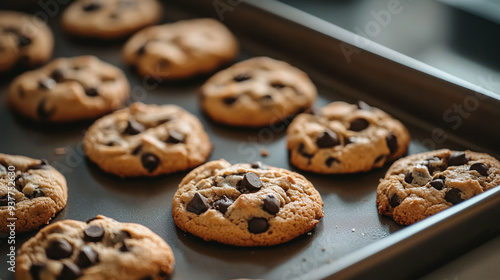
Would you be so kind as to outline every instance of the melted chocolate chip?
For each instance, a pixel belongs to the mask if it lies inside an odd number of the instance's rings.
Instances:
[[[411,172],[408,171],[405,175],[404,181],[409,184],[411,184],[413,180],[413,176]]]
[[[242,82],[248,80],[252,78],[250,74],[248,73],[241,73],[233,77],[233,80],[236,82]]]
[[[81,268],[86,268],[91,266],[99,262],[99,257],[97,252],[89,246],[86,245],[82,246],[82,247],[78,256],[75,263]]]
[[[239,191],[246,192],[254,192],[259,190],[262,186],[262,182],[259,177],[255,173],[251,172],[247,172],[243,177],[241,181],[241,190]]]
[[[248,221],[248,230],[250,233],[257,234],[265,232],[269,227],[269,225],[266,219],[264,218],[252,218],[252,219]]]
[[[354,131],[361,131],[365,129],[369,126],[369,122],[366,119],[362,118],[357,118],[352,121],[350,125],[349,130]]]
[[[76,264],[68,262],[63,262],[63,267],[60,274],[57,278],[57,280],[73,280],[79,278],[82,274],[81,270],[80,269]]]
[[[306,151],[304,143],[300,143],[298,147],[298,151],[303,157],[308,158],[309,158],[309,159],[313,157],[315,155],[307,153],[307,151]]]
[[[228,106],[232,105],[233,104],[237,101],[238,97],[227,97],[223,99],[223,102]]]
[[[462,191],[460,189],[456,188],[452,188],[447,192],[445,196],[445,200],[455,205],[463,201],[465,200],[461,197],[461,195]]]
[[[47,257],[51,259],[58,260],[64,258],[70,257],[73,253],[73,249],[70,243],[64,239],[60,238],[53,240],[49,243],[48,249],[47,247],[46,252]]]
[[[29,167],[29,169],[37,170],[41,169],[48,170],[50,169],[50,165],[46,159],[41,159],[39,163]]]
[[[488,172],[489,168],[486,164],[479,162],[478,162],[471,165],[469,170],[473,170],[477,171],[480,175],[484,176],[488,176]]]
[[[169,131],[169,135],[166,141],[168,143],[176,144],[181,143],[185,143],[185,138],[183,134],[173,129]]]
[[[214,208],[224,214],[226,213],[228,208],[234,203],[234,201],[224,195],[222,198],[214,202]]]
[[[55,112],[56,111],[55,108],[48,110],[45,108],[47,100],[47,98],[43,98],[38,105],[37,110],[37,114],[40,119],[44,121],[48,120]]]
[[[134,149],[132,152],[132,155],[138,155],[141,151],[143,146],[141,145],[140,145],[135,148]]]
[[[82,9],[87,12],[91,12],[96,11],[102,8],[102,4],[98,2],[92,2],[83,6]]]
[[[465,152],[459,152],[457,153],[451,154],[447,161],[448,166],[457,166],[466,164],[468,161]]]
[[[125,134],[132,135],[136,135],[145,131],[146,130],[145,126],[138,122],[134,119],[130,118],[132,119],[129,119],[127,126],[123,132]]]
[[[340,141],[338,135],[333,131],[329,129],[326,129],[321,136],[320,136],[316,139],[316,143],[319,148],[328,148],[333,147],[340,144]]]
[[[269,168],[266,167],[268,166],[263,163],[259,161],[258,161],[256,162],[251,163],[251,167],[255,169],[261,169],[265,170]]]
[[[194,213],[198,215],[202,213],[203,213],[209,209],[209,206],[207,202],[207,198],[202,195],[198,192],[196,192],[191,201],[187,204],[186,209],[188,211]]]
[[[31,44],[32,43],[32,39],[26,36],[21,34],[17,34],[18,43],[18,47],[21,48],[25,47]]]
[[[159,165],[160,163],[160,159],[155,155],[150,153],[146,153],[141,156],[141,161],[144,168],[150,173],[154,171]]]
[[[30,193],[28,194],[24,193],[27,190],[23,190],[25,191],[23,192],[25,195],[27,198],[31,199],[39,197],[42,197],[46,195],[38,188],[38,185],[37,188]]]
[[[93,242],[97,242],[101,241],[104,236],[105,232],[103,228],[101,226],[97,225],[91,225],[84,230],[84,238],[86,241]]]
[[[336,159],[338,158],[333,157],[329,157],[325,160],[325,165],[328,167],[332,167],[330,166],[334,163],[340,163],[340,160]]]
[[[46,79],[43,79],[38,82],[39,88],[39,89],[44,90],[49,90],[55,87],[56,83],[53,79],[49,78],[44,78]]]
[[[393,194],[391,197],[389,202],[391,207],[394,208],[400,205],[402,201],[400,197],[396,194]]]
[[[92,88],[89,88],[85,90],[85,94],[90,97],[94,97],[99,96],[99,94],[96,88],[94,87],[90,87]]]
[[[131,246],[125,241],[123,241],[122,244],[119,249],[120,252],[130,252],[131,250]]]
[[[46,264],[40,263],[35,263],[33,264],[32,264],[29,270],[30,274],[33,279],[34,280],[40,280],[40,272],[46,268]]]
[[[272,83],[271,84],[272,87],[277,89],[281,89],[287,86],[280,82],[274,82]]]
[[[444,186],[444,180],[442,179],[436,179],[434,180],[429,183],[431,187],[432,187],[438,190],[442,190]]]
[[[386,142],[388,149],[389,147],[390,154],[394,154],[398,149],[398,143],[397,138],[393,133],[389,133],[386,137]]]
[[[356,102],[358,103],[356,104],[359,110],[370,111],[372,110],[372,107],[363,101],[360,100]]]
[[[65,76],[64,71],[59,69],[54,69],[50,75],[50,77],[58,83],[62,82],[66,79]]]
[[[8,206],[8,197],[6,194],[4,197],[0,198],[0,207],[4,206]]]
[[[264,204],[263,205],[263,209],[267,212],[273,215],[277,214],[279,212],[280,208],[280,202],[278,198],[277,198],[273,195],[266,195],[263,200]]]

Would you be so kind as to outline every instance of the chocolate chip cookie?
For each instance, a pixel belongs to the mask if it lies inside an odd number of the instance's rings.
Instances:
[[[392,161],[406,153],[410,140],[410,135],[403,124],[378,108],[372,107],[361,101],[355,105],[338,101],[330,104],[310,114],[305,113],[298,116],[292,121],[287,130],[287,148],[290,153],[290,160],[292,164],[301,169],[313,172],[330,174],[363,172],[383,166],[387,162]]]
[[[238,63],[227,69],[217,73],[206,82],[201,89],[201,106],[208,116],[216,122],[235,126],[258,127],[267,126],[281,121],[293,115],[303,112],[311,107],[317,96],[316,88],[309,78],[307,74],[287,63],[266,57],[257,57]]]
[[[159,22],[162,14],[162,5],[156,0],[77,0],[64,11],[62,18],[62,25],[67,33],[78,37],[97,38],[105,40],[114,39],[125,37],[145,27]]]
[[[17,66],[20,68],[31,68],[39,65],[47,61],[52,55],[54,41],[52,32],[46,24],[35,16],[12,11],[0,11],[0,73],[5,72]]]
[[[311,183],[301,175],[287,170],[268,166],[260,162],[249,164],[231,164],[224,160],[220,160],[207,163],[191,171],[181,182],[173,200],[172,207],[173,216],[176,226],[208,241],[212,240],[227,244],[242,246],[269,246],[286,242],[313,229],[323,216],[323,203],[320,195]]]
[[[58,58],[42,68],[27,72],[17,77],[11,84],[9,89],[8,102],[13,109],[23,115],[34,120],[48,122],[67,122],[88,119],[93,119],[110,112],[121,107],[129,97],[130,86],[123,72],[119,69],[92,56],[82,56],[70,58]]]
[[[21,156],[17,156],[4,154],[0,154],[0,232],[4,233],[8,233],[15,229],[16,232],[25,232],[30,231],[48,223],[61,209],[65,207],[67,200],[67,186],[64,176],[48,164],[46,160],[39,160]]]
[[[122,177],[139,176],[153,176],[185,170],[199,165],[206,161],[210,154],[212,147],[210,140],[199,120],[194,115],[175,105],[147,105],[140,103],[134,103],[129,107],[103,117],[95,122],[86,132],[83,142],[85,151],[90,160],[94,162],[103,170]]]
[[[195,75],[213,72],[222,65],[233,60],[238,52],[238,44],[236,39],[226,27],[215,19],[201,19],[186,20],[147,28],[136,33],[128,41],[123,49],[123,56],[126,63],[136,69],[140,75],[157,78],[161,80],[171,80],[187,78]]]
[[[469,151],[453,151],[446,149],[411,155],[394,162],[378,186],[376,203],[380,214],[392,217],[398,224],[407,225],[412,224],[483,192],[500,185],[500,162],[491,156],[486,154]]]
[[[15,276],[17,280],[50,280],[57,279],[128,280],[147,279],[151,280],[170,279],[175,263],[173,252],[164,240],[147,228],[139,224],[127,223],[121,223],[109,218],[100,215],[86,222],[67,220],[54,223],[44,228],[35,236],[23,244],[17,256]]]

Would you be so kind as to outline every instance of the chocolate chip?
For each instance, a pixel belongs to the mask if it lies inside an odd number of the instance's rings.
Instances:
[[[432,187],[438,190],[442,190],[444,186],[444,180],[442,179],[436,179],[434,180],[429,183],[431,187]]]
[[[96,220],[100,219],[98,217],[94,217],[89,219],[86,221],[87,224],[95,220]]]
[[[224,214],[226,213],[228,208],[234,203],[234,201],[224,195],[222,198],[214,202],[214,208]]]
[[[160,163],[160,159],[155,155],[150,153],[146,153],[141,156],[141,161],[144,168],[150,173],[154,171],[159,165]]]
[[[340,160],[336,159],[338,158],[333,157],[329,157],[325,160],[325,164],[327,167],[331,167],[332,164],[336,162],[336,163],[340,163]]]
[[[46,254],[48,258],[56,260],[69,257],[71,256],[73,251],[72,247],[70,243],[64,239],[60,238],[57,239],[53,240],[49,243],[48,249],[47,247],[46,252]]]
[[[37,114],[40,119],[46,121],[44,120],[48,120],[55,112],[55,108],[48,110],[45,108],[47,100],[47,98],[43,98],[38,105],[37,110]]]
[[[181,143],[185,143],[185,138],[183,134],[173,129],[169,131],[169,136],[166,141],[168,143],[176,144]]]
[[[73,280],[79,278],[82,274],[81,270],[80,269],[76,264],[68,262],[63,262],[63,267],[60,274],[57,278],[57,280]]]
[[[345,138],[344,142],[344,146],[357,142],[354,140],[357,138],[353,137],[347,137],[349,138]]]
[[[450,156],[447,161],[448,166],[457,166],[466,164],[468,161],[465,152],[458,152],[451,155]]]
[[[40,163],[30,166],[29,169],[37,170],[41,169],[48,170],[50,169],[50,166],[47,160],[46,159],[42,159],[41,158]]]
[[[97,242],[101,241],[104,236],[105,232],[103,228],[101,226],[97,225],[91,225],[84,230],[84,238],[86,241],[93,242]]]
[[[27,194],[25,194],[26,197],[30,199],[36,198],[38,197],[42,197],[46,195],[38,188],[38,185],[37,188],[32,191],[31,193]],[[27,192],[26,191],[26,189],[22,189],[24,190],[23,193]]]
[[[132,135],[136,135],[145,131],[146,130],[145,126],[135,120],[136,119],[131,118],[130,118],[128,122],[127,126],[123,132],[125,134]]]
[[[142,145],[138,145],[132,152],[132,155],[138,155],[141,151],[143,146]]]
[[[137,49],[136,53],[138,56],[142,56],[146,51],[146,48],[147,44],[142,45],[139,49]]]
[[[307,151],[306,151],[304,143],[300,143],[298,147],[298,151],[303,157],[307,158],[311,158],[315,155],[307,153]]]
[[[97,252],[89,246],[86,245],[82,246],[82,247],[78,256],[75,263],[81,268],[86,268],[91,266],[99,262],[99,257]]]
[[[93,87],[86,89],[85,92],[86,95],[91,97],[95,97],[99,95],[99,94],[96,88],[94,87]]]
[[[116,243],[114,244],[122,242],[127,239],[131,238],[131,234],[127,231],[125,230],[121,230],[121,231],[115,234],[113,238],[113,242]]]
[[[386,137],[386,142],[388,149],[389,147],[390,154],[394,154],[398,149],[398,143],[397,138],[393,133],[389,133]]]
[[[461,195],[462,191],[460,189],[456,188],[452,188],[446,193],[445,198],[445,200],[455,205],[463,201],[465,200],[461,197]]]
[[[396,194],[393,194],[391,197],[389,202],[391,207],[394,208],[400,205],[402,201],[400,197]]]
[[[131,250],[131,246],[125,241],[123,241],[122,244],[119,249],[120,252],[130,252]]]
[[[0,207],[4,206],[8,206],[8,197],[6,194],[4,197],[0,198]]]
[[[252,218],[252,219],[248,221],[248,231],[251,233],[257,234],[265,232],[269,227],[269,225],[266,219],[264,218]]]
[[[361,131],[365,129],[369,126],[369,122],[366,119],[362,118],[357,118],[352,121],[350,125],[349,130],[354,131]]]
[[[49,90],[55,87],[56,83],[55,80],[54,80],[50,78],[47,78],[43,79],[38,82],[39,88],[40,89],[45,90]]]
[[[280,208],[280,202],[278,198],[277,198],[273,195],[266,195],[263,200],[264,204],[263,205],[263,209],[267,212],[273,215],[277,214],[279,212]]]
[[[32,43],[32,39],[26,36],[21,34],[17,34],[18,43],[18,47],[21,48],[30,45]]]
[[[171,121],[173,119],[171,118],[166,117],[168,118],[164,118],[157,121],[157,125],[160,125]]]
[[[320,136],[316,139],[316,143],[319,148],[328,148],[333,147],[340,144],[340,141],[338,135],[333,131],[329,129],[326,129],[321,136]]]
[[[30,274],[33,279],[34,280],[40,280],[40,272],[46,268],[46,264],[40,263],[33,263],[30,268],[29,270]]]
[[[257,162],[254,162],[250,164],[252,168],[257,169],[261,169],[266,170],[268,169],[267,165],[266,165],[263,163],[259,161],[255,161]]]
[[[480,175],[484,176],[488,176],[488,172],[489,168],[486,164],[479,162],[478,162],[471,165],[469,170],[473,170],[477,171]]]
[[[277,89],[281,89],[287,86],[280,82],[274,82],[272,83],[271,84],[272,87]]]
[[[372,109],[372,107],[363,101],[359,100],[358,102],[357,100],[357,105],[358,109],[366,111],[371,111]]]
[[[59,69],[54,69],[50,75],[50,77],[58,83],[62,82],[66,79],[64,71]]]
[[[409,184],[411,184],[413,180],[413,176],[411,172],[408,171],[405,175],[404,181]]]
[[[209,209],[209,206],[207,202],[207,198],[202,195],[198,192],[196,192],[193,197],[191,201],[188,203],[186,207],[187,211],[194,213],[198,215],[202,213],[203,213]]]
[[[98,2],[94,2],[87,4],[82,7],[83,10],[87,12],[90,12],[98,10],[102,8],[102,4]]]
[[[376,159],[375,157],[374,164],[377,164],[386,158],[386,155],[382,155],[378,156]]]
[[[247,172],[243,177],[241,181],[241,188],[243,189],[242,193],[247,191],[252,192],[260,190],[262,186],[262,182],[258,176],[255,173],[251,172]]]
[[[237,101],[238,97],[227,97],[223,99],[223,101],[226,105],[230,106],[231,105]]]
[[[261,100],[264,102],[270,102],[274,99],[273,98],[270,94],[267,94],[263,96],[262,95]]]
[[[242,82],[248,80],[252,78],[250,74],[248,73],[241,73],[233,77],[233,80],[236,82]]]
[[[109,141],[106,145],[111,147],[116,145],[118,143],[115,141]]]

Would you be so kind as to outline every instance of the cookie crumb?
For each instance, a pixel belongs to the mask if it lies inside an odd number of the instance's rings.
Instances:
[[[58,147],[60,148],[55,148],[54,153],[57,155],[64,155],[68,153],[66,152],[68,152],[66,147]]]
[[[269,155],[269,151],[266,149],[261,149],[260,151],[260,155],[263,157],[268,157]]]
[[[321,250],[323,251],[321,252],[325,252],[326,250],[327,249],[323,247]]]
[[[352,228],[351,231],[354,232],[357,230],[354,228]]]
[[[308,260],[306,258],[302,258],[302,262],[306,262]]]
[[[307,235],[310,236],[312,235],[312,232],[308,232]]]

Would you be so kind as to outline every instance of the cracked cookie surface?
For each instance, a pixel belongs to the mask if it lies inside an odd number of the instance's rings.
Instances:
[[[39,65],[47,61],[52,55],[54,41],[52,32],[44,22],[35,16],[12,11],[0,11],[0,73],[5,72],[17,66],[24,68],[31,68]]]
[[[180,107],[173,105],[146,105],[142,103],[133,103],[130,107],[117,111],[98,120],[87,130],[83,142],[86,155],[103,170],[122,177],[141,176],[155,176],[184,170],[198,166],[207,160],[212,149],[212,144],[201,123],[196,117]]]
[[[200,98],[201,106],[208,116],[216,122],[236,126],[261,127],[273,124],[309,109],[315,101],[317,94],[316,89],[306,73],[284,62],[265,57],[258,57],[243,61],[217,73],[202,86]]]
[[[62,18],[62,25],[66,32],[72,35],[83,37],[97,38],[106,40],[119,38],[127,36],[142,28],[156,23],[160,20],[162,13],[162,5],[156,0],[79,0],[73,2],[64,12]]]
[[[127,64],[134,67],[141,76],[155,77],[164,80],[184,79],[199,74],[204,74],[212,72],[235,58],[238,52],[238,43],[236,39],[226,27],[216,19],[201,19],[185,20],[146,28],[136,33],[128,40],[123,49],[123,58]]]
[[[16,262],[16,280],[43,280],[66,279],[97,280],[167,280],[173,272],[175,262],[173,252],[167,243],[160,237],[142,225],[130,223],[121,223],[109,218],[100,215],[85,222],[70,220],[59,221],[44,228],[35,236],[23,244],[18,254]]]
[[[412,224],[483,192],[500,185],[500,162],[491,156],[486,154],[469,151],[453,151],[446,149],[411,155],[394,162],[378,185],[376,203],[380,214],[390,216],[398,223],[404,225]]]
[[[48,223],[59,211],[65,207],[67,200],[67,187],[65,177],[52,167],[44,160],[39,160],[21,156],[14,155],[0,154],[0,232],[6,233],[10,232],[10,218],[16,218],[15,223],[15,232],[25,232],[30,231]]]
[[[181,182],[173,200],[172,207],[173,217],[176,225],[183,230],[191,233],[208,241],[212,240],[227,244],[242,246],[269,246],[286,242],[313,229],[323,216],[323,203],[320,195],[311,183],[301,175],[287,170],[268,166],[258,162],[250,164],[231,164],[224,160],[219,160],[207,163],[191,171]]]
[[[378,108],[372,107],[361,101],[356,105],[338,101],[328,104],[312,114],[303,113],[299,115],[292,121],[287,130],[287,149],[289,150],[291,163],[300,169],[313,172],[330,174],[364,172],[381,167],[386,163],[405,155],[410,141],[410,136],[403,124]]]
[[[96,118],[121,107],[129,97],[130,86],[123,72],[113,65],[103,62],[92,56],[81,56],[70,58],[59,58],[41,68],[27,72],[17,77],[10,85],[8,97],[8,103],[13,109],[25,116],[34,120],[48,122],[66,122]]]

